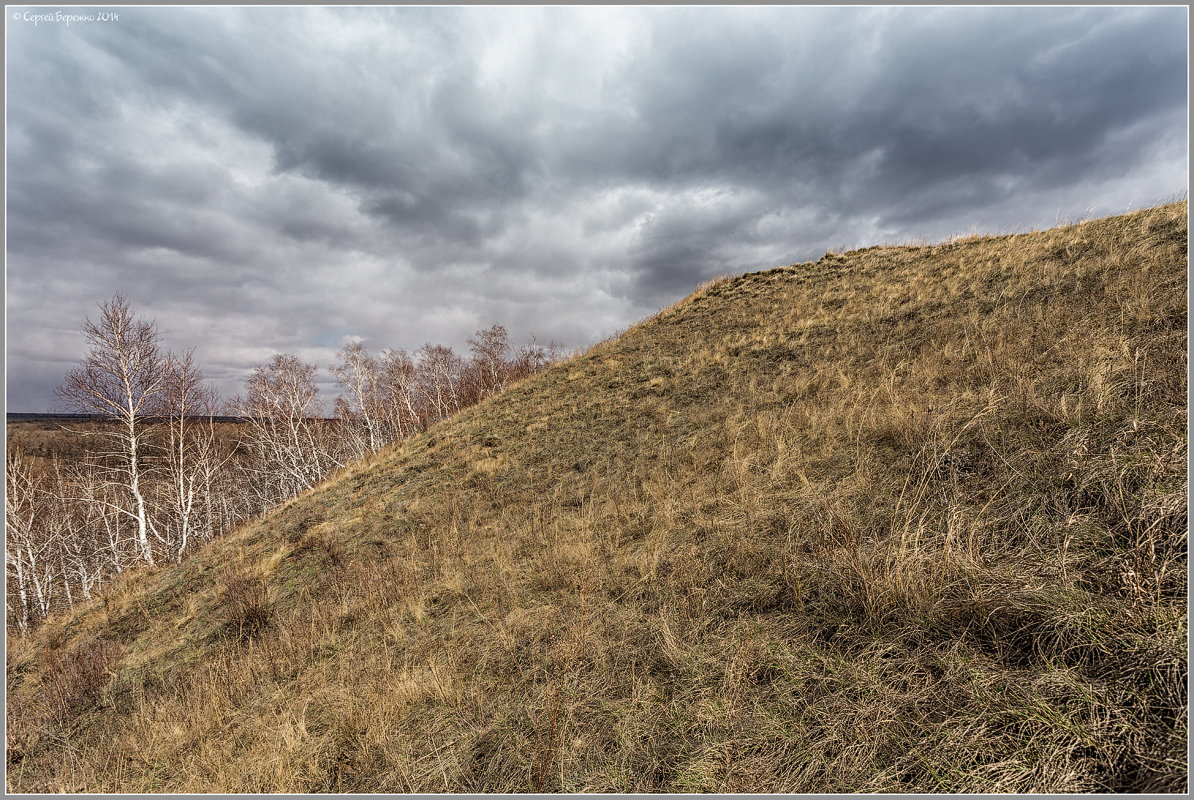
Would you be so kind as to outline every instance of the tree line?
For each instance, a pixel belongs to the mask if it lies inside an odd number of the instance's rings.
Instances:
[[[511,346],[506,328],[497,324],[470,337],[467,358],[443,345],[425,344],[414,353],[387,349],[374,356],[361,342],[343,345],[330,369],[342,389],[328,417],[315,382],[317,367],[293,354],[278,354],[251,372],[240,395],[224,401],[204,377],[191,351],[179,355],[164,349],[157,323],[137,317],[123,295],[99,305],[100,315],[81,324],[88,351],[80,364],[69,371],[55,392],[67,409],[104,422],[63,428],[81,443],[82,457],[35,459],[10,442],[6,448],[6,518],[7,620],[10,628],[24,633],[55,610],[90,598],[101,582],[135,565],[177,561],[223,532],[316,485],[335,470],[444,419],[559,360],[558,347]],[[237,424],[216,421],[225,416],[237,417]]]

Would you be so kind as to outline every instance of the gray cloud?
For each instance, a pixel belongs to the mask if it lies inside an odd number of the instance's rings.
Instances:
[[[117,22],[64,25],[11,21],[8,28],[7,397],[10,410],[46,410],[63,373],[83,353],[77,322],[118,290],[167,330],[173,348],[194,347],[208,374],[232,395],[251,367],[279,351],[295,351],[326,366],[345,337],[410,349],[432,340],[462,348],[471,331],[500,320],[515,334],[580,346],[612,333],[689,291],[702,278],[815,258],[829,248],[1051,225],[1087,213],[1109,214],[1165,199],[1187,189],[1186,8],[605,8],[395,8],[125,8]]]

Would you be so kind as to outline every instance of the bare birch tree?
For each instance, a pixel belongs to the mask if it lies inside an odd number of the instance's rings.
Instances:
[[[214,533],[209,496],[213,478],[230,456],[219,452],[213,420],[219,402],[216,392],[204,382],[202,372],[194,362],[192,351],[180,357],[170,356],[163,386],[162,409],[167,428],[162,440],[164,480],[161,484],[163,523],[161,541],[176,560],[180,560],[195,535],[208,541]]]
[[[166,377],[166,360],[160,348],[160,334],[154,322],[135,318],[127,301],[118,293],[113,299],[101,305],[99,321],[84,319],[82,331],[90,350],[81,365],[71,370],[57,392],[71,410],[103,416],[118,423],[117,432],[101,434],[112,438],[114,446],[109,452],[113,461],[108,471],[110,480],[122,488],[124,496],[115,503],[116,509],[136,520],[139,554],[147,563],[154,564],[151,536],[158,536],[144,490],[146,441],[144,428],[147,417],[160,410],[161,391]]]
[[[48,543],[39,522],[44,511],[45,496],[38,485],[38,477],[34,465],[13,446],[6,450],[6,526],[5,547],[7,582],[9,595],[8,612],[9,618],[23,634],[29,627],[49,613],[53,587],[53,578]]]
[[[80,527],[93,533],[96,544],[97,569],[103,574],[109,572],[122,573],[137,556],[135,525],[131,525],[128,517],[119,510],[119,492],[106,477],[106,470],[96,463],[95,459],[87,458],[71,466],[69,480],[65,486],[70,488],[62,494],[62,502],[75,506],[81,519]]]
[[[338,360],[330,370],[346,390],[336,401],[337,414],[353,458],[362,458],[369,453],[375,452],[394,438],[395,434],[386,430],[378,362],[368,352],[361,342],[345,344],[338,354]]]
[[[383,350],[379,377],[383,399],[382,407],[387,426],[393,430],[395,438],[400,439],[412,435],[420,428],[419,402],[416,365],[406,350]]]
[[[420,389],[428,408],[431,421],[438,422],[450,416],[461,408],[460,385],[463,368],[463,361],[451,348],[443,345],[432,345],[427,343],[418,352],[417,373]]]
[[[256,454],[257,486],[262,510],[314,486],[334,467],[343,465],[329,445],[326,431],[320,429],[321,406],[314,380],[315,366],[304,362],[294,354],[278,354],[266,365],[257,367],[245,383],[245,394],[234,403],[238,413],[244,417],[249,427],[248,442]]]
[[[508,333],[504,326],[496,323],[488,329],[476,331],[473,338],[468,339],[469,348],[472,352],[478,383],[478,401],[502,390],[509,376],[510,356],[512,352],[508,340]]]
[[[91,524],[91,509],[83,502],[77,499],[79,492],[71,469],[55,455],[43,471],[43,482],[46,498],[40,523],[48,539],[52,542],[58,565],[58,581],[68,605],[74,607],[77,595],[89,600],[93,588],[99,584],[103,572],[102,559],[98,549],[96,532]]]

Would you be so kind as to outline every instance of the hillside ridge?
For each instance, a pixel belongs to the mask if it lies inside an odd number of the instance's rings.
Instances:
[[[393,446],[176,565],[143,569],[118,580],[99,600],[8,644],[8,788],[12,791],[257,791],[1184,792],[1186,785],[1186,340],[1187,206],[1185,202],[1028,234],[960,238],[936,245],[868,248],[712,282],[627,331]]]

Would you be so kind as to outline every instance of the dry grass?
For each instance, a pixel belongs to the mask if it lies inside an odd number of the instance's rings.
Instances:
[[[8,642],[8,789],[15,791],[258,791],[1183,792],[1187,789],[1186,203],[1039,233],[826,255],[821,261],[713,282],[651,320],[416,437],[175,566],[131,574],[75,616],[53,619],[28,640]]]

